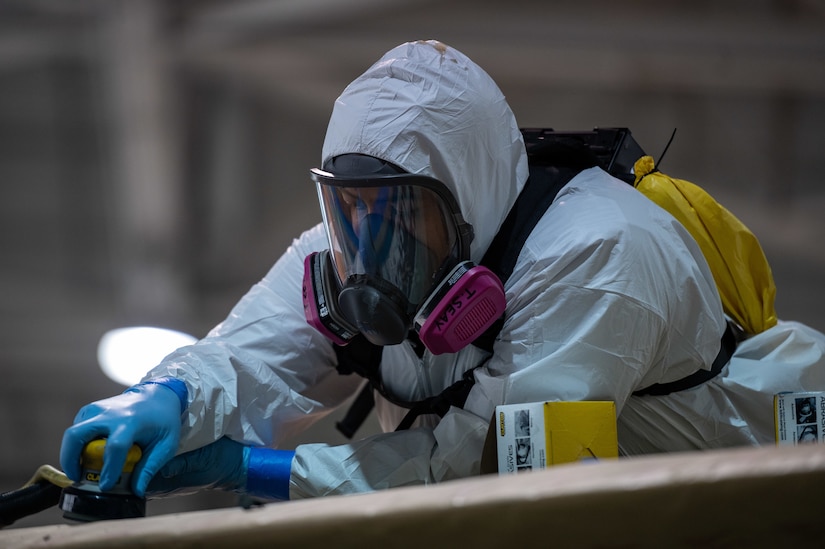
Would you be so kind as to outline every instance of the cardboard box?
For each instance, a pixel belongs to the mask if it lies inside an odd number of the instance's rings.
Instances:
[[[812,392],[792,393],[775,394],[774,401],[776,439],[777,445],[795,445],[825,442],[825,392]]]
[[[554,465],[591,459],[614,458],[618,456],[615,403],[608,401],[589,401],[585,402],[542,402],[496,406],[496,439],[498,470],[499,474],[511,474],[536,469],[542,469]]]

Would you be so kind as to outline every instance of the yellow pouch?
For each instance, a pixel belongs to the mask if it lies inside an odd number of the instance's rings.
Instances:
[[[649,156],[642,156],[634,165],[635,187],[681,222],[698,243],[708,263],[721,297],[724,311],[749,334],[759,333],[775,325],[777,321],[774,304],[776,290],[770,266],[756,237],[743,223],[699,186],[684,180],[671,178],[655,169],[654,160]]]

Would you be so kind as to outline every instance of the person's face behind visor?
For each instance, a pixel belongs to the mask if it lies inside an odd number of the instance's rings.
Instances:
[[[334,267],[341,286],[367,278],[380,287],[386,284],[390,285],[389,291],[398,292],[407,299],[407,314],[413,314],[428,295],[433,287],[466,253],[467,243],[463,242],[458,225],[460,219],[455,205],[436,189],[439,182],[419,176],[401,175],[365,179],[347,178],[325,179],[315,176]]]

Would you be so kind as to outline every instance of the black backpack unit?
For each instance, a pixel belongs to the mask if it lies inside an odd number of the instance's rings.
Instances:
[[[645,154],[627,128],[596,128],[591,131],[558,132],[552,129],[522,128],[529,166],[529,178],[480,263],[496,274],[504,284],[511,275],[523,245],[562,187],[583,170],[597,166],[631,186],[634,182],[633,164]],[[358,374],[368,380],[346,415],[336,426],[346,437],[351,438],[374,407],[374,391],[378,391],[386,400],[410,410],[396,430],[408,429],[420,414],[437,414],[442,417],[452,406],[463,407],[474,381],[474,369],[468,370],[461,379],[437,395],[412,403],[397,398],[383,386],[380,374],[382,347],[370,343],[360,334],[345,346],[335,345],[339,374]],[[701,370],[692,375],[672,383],[653,385],[633,394],[640,395],[661,395],[695,386],[715,376],[728,361],[735,345],[729,329],[723,339],[722,349],[711,370]],[[503,316],[472,344],[491,353],[494,342],[503,325]],[[411,334],[412,344],[416,345],[415,334]]]

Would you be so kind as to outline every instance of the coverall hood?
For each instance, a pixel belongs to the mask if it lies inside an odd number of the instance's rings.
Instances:
[[[473,226],[475,237],[471,245],[470,259],[479,262],[529,176],[526,153],[516,119],[499,88],[487,73],[462,53],[438,41],[431,40],[405,43],[391,50],[348,86],[335,102],[323,146],[321,166],[330,158],[349,153],[360,153],[388,161],[411,173],[433,177],[444,183],[456,199],[464,219]]]

